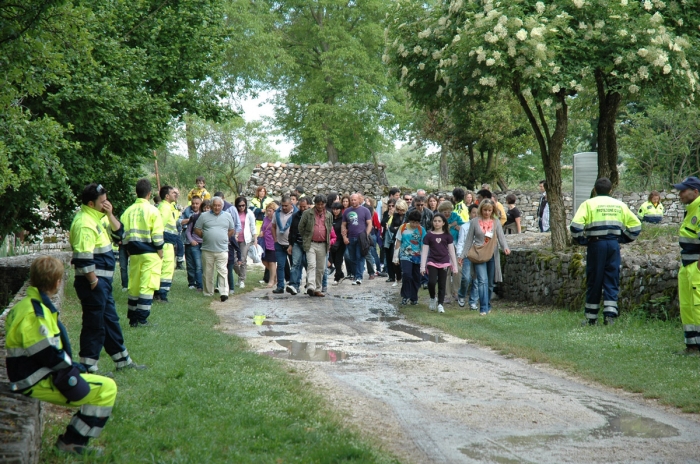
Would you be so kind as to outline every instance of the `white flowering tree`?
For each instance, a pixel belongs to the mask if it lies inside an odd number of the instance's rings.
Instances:
[[[422,102],[433,101],[433,105],[464,105],[476,99],[480,100],[503,89],[510,89],[519,102],[529,121],[538,144],[548,185],[547,190],[552,221],[552,245],[555,250],[564,249],[568,239],[561,189],[561,154],[568,128],[568,107],[571,99],[587,85],[596,86],[599,96],[604,97],[600,108],[605,113],[601,123],[605,129],[597,138],[605,140],[606,146],[615,145],[614,126],[611,133],[608,129],[614,122],[620,102],[626,95],[638,93],[645,87],[657,84],[684,90],[689,101],[696,90],[697,72],[686,55],[690,41],[687,37],[677,36],[660,11],[666,6],[661,2],[629,2],[625,0],[559,0],[549,3],[520,0],[498,2],[491,0],[478,1],[460,0],[442,1],[429,8],[408,0],[396,2],[396,19],[389,29],[389,46],[384,59],[393,64],[413,97]]]

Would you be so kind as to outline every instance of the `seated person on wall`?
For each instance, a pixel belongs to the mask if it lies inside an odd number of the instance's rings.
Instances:
[[[654,223],[657,224],[662,221],[664,213],[664,207],[660,200],[660,195],[658,191],[653,191],[648,195],[648,200],[640,206],[637,215],[642,222]]]
[[[26,297],[16,304],[8,314],[6,320],[6,364],[11,391],[62,406],[80,407],[69,423],[64,434],[59,437],[55,445],[58,450],[75,454],[99,453],[98,449],[87,448],[88,439],[99,436],[112,411],[117,391],[116,383],[110,378],[93,374],[82,373],[85,369],[81,364],[73,362],[68,336],[64,326],[58,319],[59,314],[49,298],[57,292],[64,274],[64,264],[52,256],[40,256],[32,264],[30,270],[30,283]]]

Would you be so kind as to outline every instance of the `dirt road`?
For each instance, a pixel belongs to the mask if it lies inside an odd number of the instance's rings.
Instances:
[[[253,350],[291,362],[331,403],[347,413],[347,418],[406,462],[423,463],[490,462],[504,463],[519,462],[545,463],[576,462],[700,462],[700,424],[696,416],[665,409],[635,396],[581,382],[557,371],[516,359],[508,359],[491,351],[437,331],[406,323],[392,304],[398,290],[380,279],[353,286],[346,281],[324,298],[311,298],[306,295],[275,295],[266,290],[258,290],[214,305],[221,318],[222,330],[247,338]],[[255,325],[254,316],[265,316],[263,325]]]

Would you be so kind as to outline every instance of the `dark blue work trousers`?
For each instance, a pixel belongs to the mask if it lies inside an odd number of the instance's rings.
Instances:
[[[123,362],[129,358],[124,345],[124,340],[112,292],[112,279],[98,276],[98,285],[92,290],[86,278],[82,276],[76,276],[74,280],[74,286],[82,307],[82,329],[80,335],[80,362],[88,367],[96,364],[99,359],[103,346],[107,353],[116,363]]]
[[[589,241],[587,249],[587,264],[586,268],[587,278],[587,288],[585,310],[586,318],[593,320],[597,319],[601,300],[603,298],[604,315],[614,317],[618,316],[617,304],[619,288],[619,277],[621,260],[620,253],[620,246],[617,240],[594,240]]]

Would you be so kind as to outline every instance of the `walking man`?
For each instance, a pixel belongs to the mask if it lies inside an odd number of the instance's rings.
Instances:
[[[325,206],[326,202],[325,196],[319,194],[314,197],[314,208],[306,210],[303,214],[299,226],[299,233],[303,239],[303,247],[306,254],[308,268],[307,272],[308,280],[307,294],[310,296],[321,297],[326,296],[322,291],[322,282],[326,267],[328,251],[330,247],[332,224],[332,214],[326,210]]]
[[[362,254],[360,240],[360,235],[364,233],[368,235],[372,229],[372,216],[369,210],[361,205],[361,199],[359,194],[356,193],[350,196],[350,207],[346,208],[344,212],[341,227],[341,232],[343,236],[343,240],[346,245],[346,259],[349,263],[348,275],[354,276],[353,285],[361,285],[365,266],[365,258]]]
[[[131,327],[147,326],[154,294],[159,289],[164,243],[162,218],[157,208],[150,203],[152,184],[147,178],[137,180],[136,187],[137,200],[122,214],[121,219],[124,229],[123,243],[129,255],[129,263],[128,309],[127,316]]]
[[[165,243],[163,247],[163,257],[161,271],[160,287],[153,297],[156,301],[168,302],[168,293],[172,285],[172,280],[175,268],[175,249],[178,239],[176,222],[179,215],[173,204],[178,198],[173,187],[166,185],[160,188],[159,194],[162,200],[158,205],[158,209],[161,215],[164,230],[163,234]]]
[[[700,180],[696,177],[688,177],[682,182],[673,186],[679,191],[680,200],[686,207],[686,214],[679,231],[679,239],[681,250],[681,257],[682,265],[678,275],[679,298],[681,318],[683,326],[686,349],[681,354],[700,356],[700,307],[696,303],[700,297],[700,289],[698,285],[700,278]]]
[[[299,224],[303,214],[310,206],[310,201],[308,197],[301,197],[297,203],[298,211],[293,214],[288,238],[289,240],[289,245],[287,249],[287,254],[292,256],[292,263],[289,283],[286,287],[286,291],[294,296],[300,291],[300,287],[302,274],[302,269],[307,268],[307,260],[303,244],[303,238],[299,231]],[[308,279],[308,269],[307,271],[307,281]]]
[[[290,243],[289,239],[291,223],[294,212],[290,196],[286,195],[281,198],[281,207],[274,213],[272,230],[275,238],[275,254],[277,262],[277,286],[273,293],[280,294],[285,292],[285,267],[287,263],[288,250]],[[291,269],[290,271],[290,281],[291,279]]]
[[[120,240],[123,233],[123,226],[114,215],[111,203],[107,199],[107,192],[102,185],[90,183],[83,190],[81,208],[74,219],[70,231],[70,241],[73,251],[73,258],[71,262],[75,267],[74,287],[82,306],[82,329],[80,335],[80,361],[89,373],[97,373],[100,354],[103,348],[116,364],[117,369],[128,367],[144,367],[134,365],[126,349],[112,292],[112,284],[116,260],[113,252],[111,239]]]
[[[228,270],[227,266],[228,260],[229,239],[235,232],[234,222],[230,214],[223,211],[224,200],[215,196],[212,201],[211,211],[201,214],[194,226],[194,233],[202,239],[203,281],[203,295],[212,297],[214,293],[213,285],[214,279],[217,278],[219,294],[222,302],[227,301],[229,293]]]
[[[639,220],[624,203],[609,196],[612,186],[611,181],[607,178],[601,178],[596,181],[594,188],[596,196],[583,202],[578,209],[570,225],[570,229],[573,238],[579,245],[587,245],[587,286],[584,324],[595,325],[597,322],[602,293],[604,322],[606,325],[613,324],[618,314],[618,305],[619,277],[621,260],[620,255],[620,243],[629,243],[636,239],[641,230],[641,224]]]

